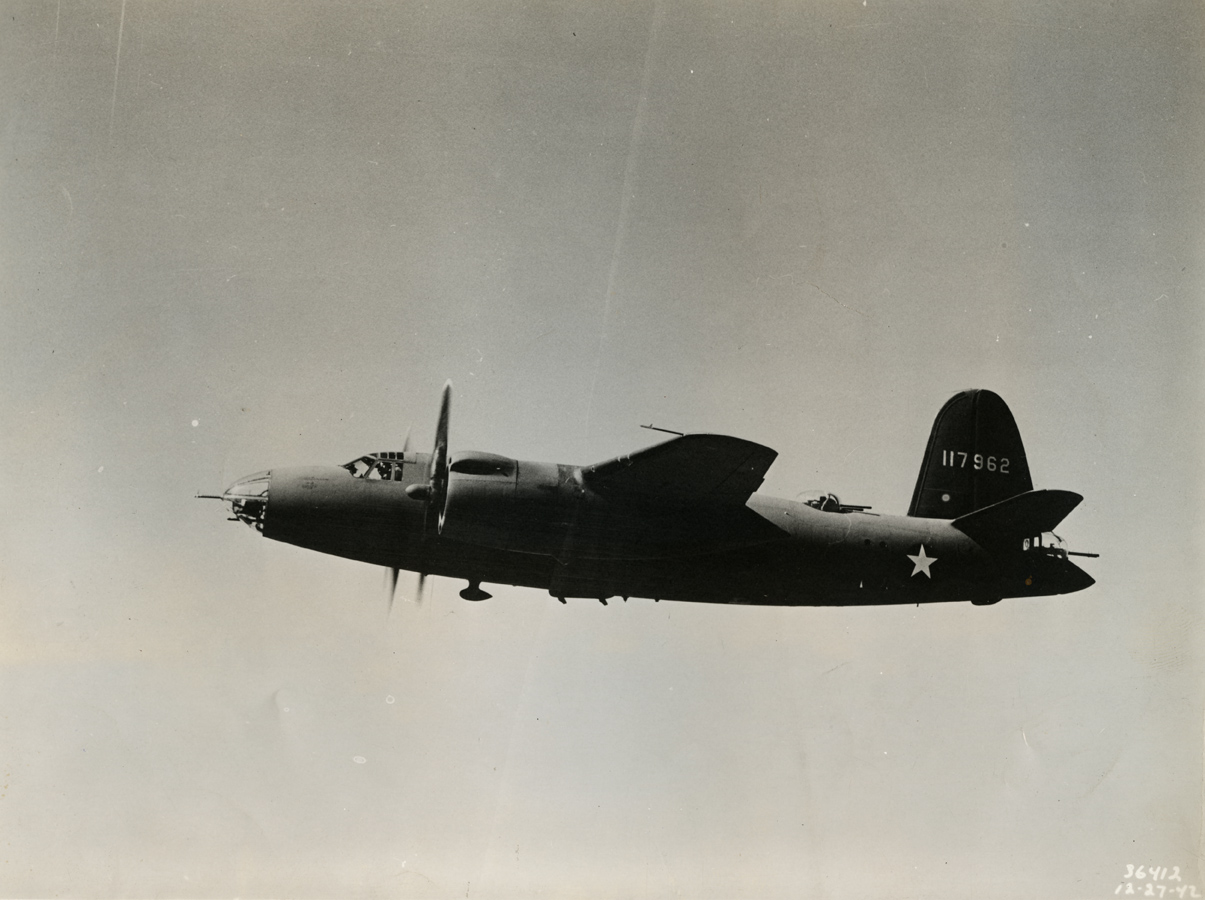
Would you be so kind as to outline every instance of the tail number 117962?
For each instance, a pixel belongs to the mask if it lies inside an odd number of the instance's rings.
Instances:
[[[972,454],[962,451],[942,450],[942,465],[957,468],[967,468],[968,461],[975,470],[986,470],[990,472],[998,472],[1002,474],[1009,474],[1010,459],[1004,457],[986,456],[978,453]]]

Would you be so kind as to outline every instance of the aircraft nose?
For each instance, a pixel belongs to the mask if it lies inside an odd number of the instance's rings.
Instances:
[[[258,531],[262,531],[268,503],[271,472],[269,469],[235,481],[223,494],[222,499],[230,503],[233,516],[238,520],[244,522]]]

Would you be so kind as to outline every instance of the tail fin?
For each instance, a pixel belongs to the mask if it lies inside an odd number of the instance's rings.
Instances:
[[[935,419],[908,514],[917,517],[953,519],[1033,489],[1021,436],[1012,415],[1003,399],[989,390],[976,389],[959,393],[946,402]]]

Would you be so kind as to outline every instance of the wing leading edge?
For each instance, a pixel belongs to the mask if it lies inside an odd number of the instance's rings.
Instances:
[[[654,497],[681,500],[707,500],[743,504],[762,483],[766,472],[777,456],[777,452],[763,445],[730,436],[709,434],[687,434],[642,450],[584,468],[581,473],[589,487],[602,494]]]

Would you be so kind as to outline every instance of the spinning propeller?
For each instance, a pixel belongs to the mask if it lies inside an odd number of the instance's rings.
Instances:
[[[448,438],[452,385],[450,380],[445,384],[442,392],[434,446],[429,461],[426,482],[413,484],[406,488],[407,495],[414,499],[422,499],[424,503],[422,540],[438,535],[442,526],[448,483]],[[400,572],[397,567],[390,567],[389,604],[391,609]],[[422,603],[427,573],[419,571],[414,601],[417,605]],[[409,433],[403,451],[409,452]]]

